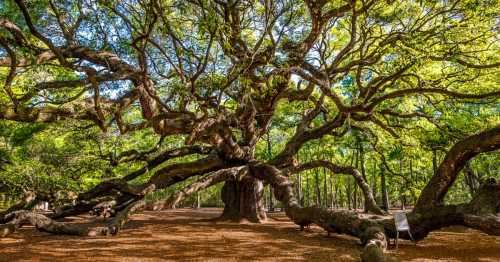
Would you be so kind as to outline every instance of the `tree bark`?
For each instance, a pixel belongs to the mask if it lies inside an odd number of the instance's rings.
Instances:
[[[225,206],[220,219],[224,219],[241,222],[248,221],[256,223],[262,222],[266,220],[266,215],[262,199],[263,195],[263,182],[252,177],[247,176],[240,181],[226,181],[222,189],[221,196]]]

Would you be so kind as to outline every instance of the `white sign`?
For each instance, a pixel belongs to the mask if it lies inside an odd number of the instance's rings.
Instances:
[[[394,218],[397,231],[409,231],[410,229],[406,215],[406,213],[400,212],[394,214]]]

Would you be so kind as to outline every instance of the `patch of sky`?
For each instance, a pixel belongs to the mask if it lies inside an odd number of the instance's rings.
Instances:
[[[391,62],[396,60],[397,56],[396,54],[390,54],[383,56],[383,61],[386,62]]]
[[[116,99],[124,95],[129,91],[132,89],[132,85],[131,81],[127,80],[116,80],[118,81],[114,81],[106,82],[100,86],[100,91],[102,96],[107,97],[111,99]]]
[[[370,81],[373,77],[373,75],[372,70],[368,69],[368,70],[361,78],[362,81]]]
[[[353,84],[354,78],[348,75],[344,77],[341,81],[341,86],[343,87],[347,87]]]

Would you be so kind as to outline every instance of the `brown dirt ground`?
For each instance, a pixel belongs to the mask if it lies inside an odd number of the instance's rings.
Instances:
[[[302,232],[281,213],[273,213],[265,224],[239,224],[227,222],[216,222],[210,219],[220,215],[220,209],[179,209],[168,211],[152,212],[148,211],[133,216],[131,220],[117,236],[103,237],[81,237],[52,235],[39,232],[29,227],[24,228],[7,238],[0,239],[0,261],[185,261],[358,261],[360,249],[358,240],[352,237],[333,234],[329,237],[317,226]],[[427,238],[416,245],[408,241],[401,241],[397,252],[392,246],[389,253],[401,261],[500,261],[500,237],[489,236],[478,231],[457,227],[434,232]],[[73,223],[81,223],[88,220],[84,218],[72,218]]]

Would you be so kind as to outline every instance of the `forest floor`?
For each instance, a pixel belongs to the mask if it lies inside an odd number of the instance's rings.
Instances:
[[[329,238],[320,228],[314,226],[301,232],[282,212],[272,213],[265,224],[240,224],[225,222],[216,222],[211,219],[220,215],[221,209],[204,208],[199,210],[189,209],[180,209],[156,212],[148,211],[133,216],[131,220],[117,236],[103,237],[81,237],[52,235],[40,232],[31,227],[25,227],[7,238],[0,239],[0,261],[177,261],[358,261],[360,249],[359,240],[350,236],[332,234]],[[397,251],[391,246],[389,251],[393,257],[403,261],[500,261],[500,237],[489,236],[474,230],[458,227],[453,227],[431,233],[427,238],[416,245],[409,241],[401,240]],[[89,218],[76,217],[69,219],[75,223],[82,223]]]

